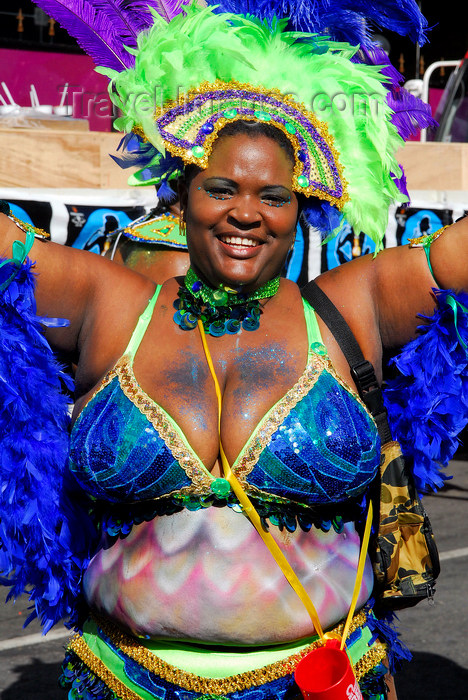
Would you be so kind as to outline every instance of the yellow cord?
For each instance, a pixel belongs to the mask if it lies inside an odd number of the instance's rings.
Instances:
[[[305,606],[316,631],[323,643],[328,638],[324,633],[318,617],[318,614],[308,594],[280,548],[270,533],[264,529],[259,515],[240,483],[232,471],[224,451],[221,440],[221,416],[222,398],[219,384],[208,347],[202,322],[198,319],[198,325],[204,350],[209,368],[214,382],[218,403],[218,426],[221,461],[224,475],[242,506],[246,514],[262,538],[276,562],[290,584]],[[345,624],[341,640],[341,649],[343,649],[352,619],[359,594],[363,575],[372,519],[372,503],[370,502],[359,560],[355,584],[351,604]]]

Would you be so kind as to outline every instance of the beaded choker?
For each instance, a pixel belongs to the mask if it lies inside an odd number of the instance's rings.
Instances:
[[[261,311],[260,300],[274,296],[278,290],[281,278],[276,277],[249,295],[240,293],[228,287],[221,285],[217,288],[213,288],[202,282],[192,268],[190,268],[178,293],[178,298],[174,302],[175,313],[174,322],[184,330],[191,330],[195,328],[199,319],[202,321],[205,332],[213,336],[221,336],[225,334],[236,334],[242,330],[253,331],[258,328]]]

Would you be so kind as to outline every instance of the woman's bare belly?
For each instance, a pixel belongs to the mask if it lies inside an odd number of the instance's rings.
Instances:
[[[99,551],[90,563],[84,579],[85,594],[91,607],[114,620],[138,636],[184,640],[233,645],[258,645],[280,643],[303,638],[315,633],[303,604],[292,589],[256,531],[245,516],[228,508],[211,508],[194,511],[185,511],[133,527],[130,535]],[[298,528],[293,534],[269,528],[308,592],[318,612],[322,626],[327,629],[347,615],[355,579],[360,542],[352,524],[348,524],[340,535],[332,531],[325,533],[312,529],[308,534]],[[362,606],[370,596],[373,580],[371,565],[367,561],[358,607]]]

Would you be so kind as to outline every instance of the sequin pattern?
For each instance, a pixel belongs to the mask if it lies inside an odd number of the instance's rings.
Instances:
[[[335,503],[360,495],[375,475],[380,460],[380,444],[375,424],[362,403],[336,376],[328,359],[312,353],[307,368],[296,384],[264,417],[232,467],[250,494],[302,502],[306,505]],[[129,503],[166,497],[170,494],[200,496],[211,494],[214,480],[195,453],[174,421],[137,384],[129,358],[124,356],[107,376],[81,413],[72,431],[70,467],[84,488],[94,497],[108,501]]]
[[[360,495],[374,478],[380,457],[380,443],[373,420],[357,397],[337,379],[328,359],[312,355],[306,370],[300,379],[279,404],[273,408],[251,437],[241,460],[236,463],[236,473],[246,487],[282,497],[286,491],[295,500],[304,501],[310,504],[337,502]]]
[[[104,379],[100,387],[82,411],[76,422],[72,432],[70,459],[70,468],[85,489],[94,497],[116,502],[133,502],[149,499],[156,499],[174,492],[188,494],[209,491],[212,479],[172,423],[168,415],[147,396],[137,383],[128,359],[124,357]]]

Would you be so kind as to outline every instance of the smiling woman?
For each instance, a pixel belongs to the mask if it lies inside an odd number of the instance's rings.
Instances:
[[[225,135],[221,132],[209,160],[208,167],[194,176],[182,193],[181,198],[187,229],[187,242],[193,267],[214,287],[225,284],[243,292],[250,293],[271,279],[280,275],[287,255],[293,244],[299,212],[297,198],[292,189],[293,163],[290,156],[269,136],[241,133],[235,136]]]
[[[0,486],[8,505],[0,512],[0,564],[16,595],[30,584],[37,612],[48,627],[64,616],[80,631],[69,646],[62,680],[74,700],[292,700],[300,695],[293,675],[299,660],[331,637],[346,645],[357,682],[349,684],[355,698],[395,698],[389,671],[406,655],[386,619],[378,619],[373,602],[377,591],[363,527],[381,462],[380,436],[375,420],[359,397],[344,353],[293,281],[280,277],[296,231],[298,217],[303,213],[326,237],[344,220],[372,236],[381,248],[389,202],[405,198],[395,151],[403,143],[387,100],[388,64],[369,65],[365,52],[319,35],[287,31],[287,22],[216,13],[195,3],[173,8],[165,19],[146,14],[139,2],[135,13],[146,28],[132,44],[130,15],[125,15],[125,44],[95,51],[111,80],[110,95],[122,112],[116,126],[126,131],[123,157],[140,169],[133,175],[134,184],[158,184],[161,197],[168,193],[170,178],[180,180],[181,225],[185,228],[191,269],[160,284],[94,254],[37,241],[33,245],[38,313],[50,317],[45,337],[53,347],[77,361],[74,410],[69,435],[67,469],[47,476],[50,489],[33,487],[53,458],[61,461],[51,437],[52,450],[44,452],[44,436],[58,423],[48,413],[50,401],[37,402],[36,393],[57,392],[58,379],[40,382],[41,391],[30,391],[35,402],[33,449],[27,453],[22,433],[5,430],[6,480]],[[433,271],[440,285],[467,289],[467,227],[462,221],[413,245],[366,256],[318,278],[318,285],[333,300],[354,333],[365,356],[382,373],[382,347],[394,348],[414,338],[421,314],[431,315],[435,305]],[[32,285],[27,260],[34,233],[12,217],[7,205],[0,219],[1,246],[14,257],[0,266],[3,312],[16,331],[4,333],[6,361],[14,399],[2,403],[27,425],[28,411],[13,411],[27,372],[14,370],[13,356],[29,357],[18,325],[18,310],[35,326],[34,359],[49,350],[36,339],[38,322],[22,296],[19,280]],[[380,108],[369,115],[337,111],[325,122],[309,109],[315,94],[364,91],[381,99]],[[153,109],[139,114],[135,95],[163,94]],[[466,354],[454,330],[450,353]],[[459,320],[467,306],[456,307]]]

